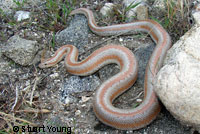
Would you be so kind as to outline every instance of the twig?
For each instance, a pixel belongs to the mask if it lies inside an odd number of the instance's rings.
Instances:
[[[37,110],[39,109],[27,109],[25,110],[19,110],[15,112],[18,113],[22,113],[20,112],[31,113],[48,113],[52,112],[46,109]]]
[[[30,100],[30,104],[32,107],[33,95],[35,90],[36,90],[37,85],[38,81],[42,78],[36,76],[32,90]]]
[[[33,126],[37,126],[37,124],[31,122],[24,119],[18,118],[19,117],[14,117],[14,115],[8,114],[5,113],[0,111],[0,115],[5,116],[14,120],[17,120],[22,122],[27,123]]]
[[[13,130],[13,125],[11,124],[13,121],[14,125],[18,126],[22,125],[20,123],[16,122],[10,118],[2,117],[0,117],[0,119],[4,120],[6,125],[11,129],[9,130]],[[6,131],[8,132],[9,131],[8,127]],[[4,128],[4,130],[5,130],[5,129]]]
[[[143,93],[144,92],[140,92],[135,98],[132,99],[135,100],[139,98]]]
[[[4,118],[2,118],[8,126],[11,130],[12,129],[12,125],[11,125],[10,121]],[[10,130],[7,129],[6,131],[8,132]],[[0,118],[1,118],[1,117],[0,116]]]
[[[15,94],[16,92],[15,102],[13,106],[12,107],[12,111],[13,111],[18,101],[19,94],[18,91],[19,91],[17,86],[16,85],[16,89],[15,92],[16,90]]]

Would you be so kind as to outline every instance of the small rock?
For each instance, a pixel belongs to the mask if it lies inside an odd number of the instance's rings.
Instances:
[[[64,101],[65,102],[63,103],[67,105],[71,102],[69,97],[66,97]]]
[[[31,84],[30,80],[27,80],[25,84],[26,87],[31,85]]]
[[[81,114],[81,112],[82,111],[78,110],[75,112],[75,116],[77,116]]]
[[[200,25],[200,11],[196,12],[195,12],[192,14],[196,24]]]
[[[98,1],[95,1],[94,4],[97,5],[98,5]]]
[[[86,104],[82,104],[81,107],[86,107],[87,105]]]
[[[146,0],[124,0],[123,3],[125,6],[125,7],[129,7],[130,5],[134,5],[138,4],[136,7],[132,8],[127,12],[126,16],[130,22],[131,22],[136,15],[138,20],[143,20],[148,18],[148,8],[146,2]]]
[[[153,6],[151,7],[155,8],[159,8],[157,9],[164,11],[166,10],[166,3],[165,5],[166,1],[164,0],[155,0]]]
[[[52,78],[56,78],[60,75],[57,73],[53,73],[55,74],[51,74],[50,77]]]
[[[119,41],[122,42],[123,40],[123,38],[119,38]]]
[[[146,4],[140,4],[136,9],[137,19],[139,20],[143,20],[148,19],[148,6],[147,8]]]
[[[56,83],[60,83],[61,80],[57,79],[55,79],[54,82]]]
[[[103,14],[101,15],[105,17],[110,15],[112,12],[114,5],[113,3],[105,3],[105,5],[100,9],[100,13]]]
[[[135,130],[128,130],[127,129],[126,134],[133,134],[133,131]]]
[[[200,43],[199,45],[200,39],[199,37],[200,33],[200,27],[196,24],[192,29],[185,34],[179,41],[174,44],[172,48],[168,51],[167,56],[165,60],[164,65],[159,72],[154,82],[154,88],[157,94],[163,103],[166,107],[172,114],[175,118],[188,125],[200,129],[200,81],[200,52],[199,54],[200,47]]]
[[[196,11],[200,11],[200,0],[196,5],[195,9]]]
[[[14,17],[18,22],[26,19],[30,18],[30,12],[24,11],[17,11],[14,16]]]
[[[92,98],[90,97],[82,96],[81,98],[81,102],[84,102],[82,103],[86,102]]]
[[[192,13],[192,15],[195,21],[195,23],[199,25],[200,23],[200,4],[197,4],[196,7]]]
[[[38,51],[37,42],[37,41],[28,40],[21,38],[17,35],[14,35],[14,36],[10,38],[5,46],[3,46],[2,51],[3,54],[14,61],[15,62],[23,66],[31,65],[37,51]]]
[[[136,102],[142,102],[144,100],[140,99],[136,99]]]

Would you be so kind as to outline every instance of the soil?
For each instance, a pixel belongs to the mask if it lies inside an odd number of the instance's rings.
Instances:
[[[31,40],[37,40],[40,45],[40,51],[37,53],[38,57],[36,64],[29,66],[22,66],[13,62],[12,60],[2,55],[1,59],[9,64],[5,71],[0,74],[0,125],[0,130],[7,130],[12,126],[20,126],[20,128],[27,127],[26,132],[28,132],[28,126],[30,125],[33,131],[33,126],[35,125],[42,130],[49,133],[50,128],[48,127],[60,128],[60,126],[68,128],[68,132],[88,134],[199,134],[190,127],[180,124],[162,105],[162,111],[154,121],[149,125],[141,129],[133,131],[123,131],[112,128],[105,125],[98,120],[94,114],[92,107],[92,101],[95,93],[95,89],[89,90],[86,89],[80,92],[70,93],[70,101],[63,97],[63,85],[73,76],[66,71],[63,62],[52,68],[42,69],[38,68],[39,60],[43,52],[44,48],[47,49],[47,53],[53,54],[59,45],[53,48],[51,45],[55,31],[41,29],[40,24],[45,25],[40,21],[47,16],[43,9],[41,13],[39,6],[29,5],[23,10],[34,12],[34,14],[30,20],[26,21],[18,22],[14,25],[9,25],[10,18],[6,17],[0,16],[0,30],[5,32],[4,33],[0,40],[0,49],[12,35],[18,34],[23,38]],[[86,57],[97,48],[92,49],[93,45],[103,41],[98,47],[102,46],[109,43],[122,44],[135,52],[139,60],[144,54],[148,53],[146,57],[149,57],[155,45],[149,36],[145,35],[139,36],[122,36],[109,39],[109,37],[103,38],[89,32],[88,39],[88,44],[84,46],[83,54],[79,58],[79,60]],[[146,59],[139,64],[144,68],[139,71],[139,78],[132,88],[119,97],[114,102],[115,107],[125,108],[136,107],[143,98],[143,82],[145,65],[142,65],[148,61]],[[74,8],[87,7],[97,12],[97,16],[100,16],[97,11],[107,2],[111,2],[120,5],[121,1],[117,0],[89,1],[82,1],[78,0]],[[98,81],[103,82],[118,71],[118,69],[115,65],[111,65],[102,69],[94,74],[94,78],[98,77]],[[97,18],[98,25],[112,24],[121,22],[115,18],[111,20],[99,17]],[[59,30],[67,27],[71,18],[69,17],[65,25],[60,23],[53,27]],[[175,35],[176,33],[170,29],[170,35]],[[173,37],[173,42],[175,42],[178,37]],[[105,70],[112,70],[108,72],[101,73]],[[16,98],[18,98],[17,103],[15,105]],[[84,79],[86,77],[80,77],[80,79]],[[34,124],[27,123],[26,121],[33,123]],[[37,21],[37,25],[33,23]],[[15,117],[10,117],[11,114]],[[155,13],[149,13],[153,15]],[[19,118],[23,120],[15,119]]]

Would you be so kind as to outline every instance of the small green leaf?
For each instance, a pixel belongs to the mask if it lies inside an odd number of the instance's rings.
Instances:
[[[53,32],[52,41],[51,46],[53,47],[51,48],[55,48],[55,32]]]
[[[125,8],[125,12],[126,12],[134,8],[140,4],[142,2],[140,2],[133,4],[135,2],[133,1],[129,6]]]

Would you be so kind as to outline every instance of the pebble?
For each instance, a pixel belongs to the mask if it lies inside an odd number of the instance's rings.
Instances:
[[[105,4],[100,10],[101,15],[105,17],[111,15],[111,14],[113,10],[114,4],[112,3],[105,3]]]
[[[29,17],[30,19],[30,12],[24,11],[17,11],[14,16],[14,17],[18,22],[24,20],[28,19]]]
[[[75,113],[75,116],[79,116],[81,113],[80,109],[79,111],[78,109]]]

